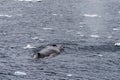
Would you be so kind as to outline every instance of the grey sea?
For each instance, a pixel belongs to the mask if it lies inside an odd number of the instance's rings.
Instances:
[[[120,80],[120,0],[0,0],[0,80]],[[57,56],[52,58],[46,58],[38,60],[33,59],[32,56],[36,50],[40,49],[41,46],[44,46],[48,44],[62,44],[65,48],[64,52]]]

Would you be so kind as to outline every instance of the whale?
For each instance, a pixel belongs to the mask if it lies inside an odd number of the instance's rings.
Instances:
[[[63,45],[58,44],[54,44],[52,45],[48,45],[42,49],[41,49],[36,53],[33,55],[33,58],[36,59],[48,57],[54,57],[60,54],[64,51],[64,49]]]

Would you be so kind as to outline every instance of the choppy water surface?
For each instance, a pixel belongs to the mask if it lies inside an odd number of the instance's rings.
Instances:
[[[118,0],[90,0],[43,0],[39,1],[35,0],[34,1],[30,0],[1,0],[0,3],[0,61],[0,80],[119,80],[120,78],[120,34],[119,36],[120,28],[119,20],[120,12],[120,5],[119,7],[120,1]],[[36,60],[32,59],[32,56],[36,50],[48,44],[52,44],[57,43],[64,45],[65,51],[61,54],[53,58],[47,58],[40,60]]]

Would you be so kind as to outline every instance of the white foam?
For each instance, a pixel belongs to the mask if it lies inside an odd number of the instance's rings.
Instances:
[[[81,34],[81,32],[77,32],[76,34],[82,37],[85,35]]]
[[[113,37],[111,36],[106,37],[109,38],[109,39]]]
[[[96,17],[102,17],[96,14],[85,14],[82,16],[89,17],[93,17],[91,18]]]
[[[13,74],[16,75],[26,75],[28,74],[22,71],[17,71]]]
[[[0,17],[10,17],[8,18],[12,17],[12,15],[2,14],[0,14]]]
[[[114,31],[116,31],[120,30],[120,29],[116,28],[113,28]]]
[[[27,49],[34,48],[36,47],[34,47],[29,44],[26,44],[28,45],[22,48]]]
[[[85,35],[81,34],[79,35],[82,37]]]
[[[65,32],[69,32],[67,33],[73,32],[73,30],[68,30]]]
[[[80,32],[75,33],[79,35],[82,33]]]
[[[120,46],[120,43],[115,43],[114,45],[116,46]]]
[[[53,30],[53,28],[43,28],[43,30]]]
[[[36,40],[40,38],[37,37],[33,37],[30,39]]]
[[[51,15],[57,16],[59,14],[53,14]]]
[[[101,37],[98,35],[90,35],[90,37],[97,38]]]
[[[71,74],[67,74],[68,77],[71,77],[73,75]]]
[[[81,28],[84,26],[79,26]]]
[[[45,41],[45,39],[38,39],[41,41]]]
[[[103,57],[103,55],[101,54],[97,55],[100,57]]]
[[[63,16],[63,14],[56,14],[54,13],[51,15],[56,16]]]
[[[4,33],[0,33],[2,35],[6,35],[8,33],[2,32]]]

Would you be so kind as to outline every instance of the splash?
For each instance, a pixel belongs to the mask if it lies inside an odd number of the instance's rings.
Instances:
[[[97,35],[90,35],[90,37],[95,38],[99,38],[101,36]]]

